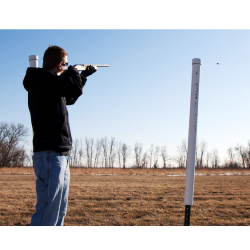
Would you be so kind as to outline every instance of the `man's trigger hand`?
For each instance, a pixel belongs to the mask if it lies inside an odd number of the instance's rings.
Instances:
[[[97,71],[97,67],[91,66],[92,65],[88,66],[87,65],[86,69],[81,72],[81,76],[82,75],[86,77],[89,77],[87,76],[91,75]]]

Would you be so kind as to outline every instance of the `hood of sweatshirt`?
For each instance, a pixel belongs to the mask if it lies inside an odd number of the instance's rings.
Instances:
[[[27,68],[26,74],[23,81],[23,85],[27,92],[29,89],[30,84],[33,79],[35,75],[45,70],[46,69],[40,68],[34,68],[31,67]]]

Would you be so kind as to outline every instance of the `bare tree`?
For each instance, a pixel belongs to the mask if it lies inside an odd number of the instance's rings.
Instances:
[[[96,140],[95,147],[95,157],[94,164],[94,168],[97,168],[100,154],[101,150],[101,145],[102,147],[100,140]]]
[[[154,163],[153,167],[156,168],[158,168],[158,160],[160,149],[157,145],[155,148],[154,157]]]
[[[212,168],[218,168],[219,166],[219,162],[218,151],[215,149],[214,149],[211,156],[212,166]]]
[[[162,146],[161,149],[161,155],[163,162],[163,168],[166,168],[168,166],[166,165],[167,159],[167,150],[166,146]]]
[[[154,146],[152,143],[149,150],[149,161],[150,163],[149,168],[153,167],[152,166],[153,156]]]
[[[120,141],[117,145],[116,149],[117,147],[117,153],[119,164],[120,169],[122,165],[122,142]]]
[[[248,142],[248,146],[246,150],[247,158],[246,163],[246,167],[249,168],[250,168],[250,139]]]
[[[140,168],[141,166],[142,149],[142,144],[140,144],[136,142],[134,146],[134,150],[135,154],[136,164],[137,168]]]
[[[177,147],[178,155],[176,159],[179,168],[184,168],[186,166],[187,154],[187,147],[186,140],[183,139],[181,142],[181,145]]]
[[[19,148],[14,152],[16,153],[12,155],[12,166],[22,167],[28,164],[26,163],[29,161],[29,157],[25,150],[23,146]]]
[[[93,156],[94,152],[93,153],[94,148],[93,150],[94,144],[94,139],[92,138],[87,138],[86,136],[85,141],[85,147],[87,159],[87,167],[90,168],[92,167],[93,160]]]
[[[109,151],[109,167],[113,168],[115,157],[114,146],[115,148],[115,138],[113,137],[111,137],[109,145],[110,150]]]
[[[125,170],[127,160],[129,153],[129,148],[124,142],[122,145],[121,151],[123,163],[123,167]]]
[[[143,155],[142,162],[142,168],[147,168],[148,162],[148,154],[146,151]]]
[[[80,146],[78,152],[78,165],[81,166],[82,164],[82,160],[84,153],[82,140],[80,140]]]
[[[204,166],[204,157],[207,147],[207,143],[204,141],[202,141],[196,149],[196,167],[201,168],[205,167]]]
[[[90,138],[90,154],[89,163],[89,167],[92,168],[93,158],[94,151],[93,153],[94,147],[94,138]]]
[[[230,149],[229,147],[227,151],[229,160],[228,162],[228,166],[229,168],[233,168],[237,166],[235,158],[235,155],[233,150],[230,146]]]
[[[243,146],[238,144],[234,149],[230,147],[227,151],[229,160],[225,163],[226,168],[227,167],[234,168],[240,168],[238,167],[246,168],[250,168],[250,141],[248,141],[248,146],[246,147]],[[234,153],[235,151],[235,155]]]
[[[206,154],[206,160],[207,162],[206,167],[210,168],[209,167],[209,163],[211,156],[211,155],[208,151]]]
[[[85,138],[85,149],[86,155],[87,159],[86,157],[87,168],[91,167],[90,166],[90,139],[86,137]]]
[[[77,166],[78,164],[78,158],[77,160],[79,145],[79,140],[76,138],[73,142],[71,153],[71,158],[70,156],[71,162],[71,166]]]
[[[2,123],[4,122],[0,123],[0,145],[2,146],[4,142],[8,140],[8,137],[10,133],[9,131],[10,129],[8,124],[6,123]]]
[[[17,124],[12,123],[10,125],[6,123],[1,123],[0,126],[0,167],[21,166],[23,166],[25,160],[28,156],[25,152],[24,147],[20,145],[21,142],[25,142],[25,140],[28,135],[28,129],[23,125],[19,123]]]
[[[113,152],[110,159],[112,160],[110,160],[111,168],[114,168],[114,165],[116,156],[116,152],[114,150]]]
[[[108,164],[108,160],[107,159],[108,155],[107,154],[108,146],[108,142],[107,137],[105,137],[101,139],[101,143],[103,151],[103,155],[104,163],[105,168],[107,168]]]
[[[241,164],[242,168],[246,168],[247,156],[248,155],[245,149],[242,145],[237,145],[235,148],[235,150],[238,154],[241,160]]]

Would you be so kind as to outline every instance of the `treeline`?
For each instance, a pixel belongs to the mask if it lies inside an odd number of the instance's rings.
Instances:
[[[144,149],[142,143],[136,142],[132,147],[122,141],[118,141],[113,137],[110,138],[104,137],[97,139],[85,137],[84,140],[77,138],[74,140],[72,149],[70,153],[70,167],[102,168],[170,168],[175,167],[182,168],[186,168],[187,150],[187,145],[186,140],[182,140],[180,144],[177,148],[177,156],[169,156],[165,145],[159,146],[152,144],[148,149]],[[23,144],[28,136],[28,129],[21,124],[9,124],[1,122],[0,125],[0,167],[15,167],[32,166],[32,152],[26,152]],[[223,163],[220,161],[217,150],[208,151],[206,142],[202,141],[196,145],[196,168],[250,168],[250,140],[245,148],[242,144],[234,147],[230,147],[227,151],[228,156]]]
[[[163,167],[166,168],[167,166],[167,151],[166,146],[161,147],[151,145],[150,149],[143,152],[142,144],[136,142],[133,148],[132,148],[127,144],[123,142],[117,142],[115,138],[113,137],[110,138],[104,137],[100,139],[94,140],[94,138],[88,138],[86,137],[83,142],[81,139],[74,139],[73,146],[70,157],[70,166],[83,166],[89,168],[99,168],[97,167],[106,168],[112,168],[116,167],[123,168],[129,167],[144,168],[157,168],[161,167],[159,164],[159,158],[161,157],[164,164]],[[133,156],[134,160],[134,163],[131,162]]]
[[[132,147],[124,142],[118,141],[112,136],[109,140],[106,136],[100,139],[89,138],[87,137],[83,140],[79,139],[75,139],[73,145],[70,157],[70,165],[75,167],[80,166],[90,168],[115,168],[113,167],[125,168],[129,167],[136,168],[170,168],[175,167],[182,168],[186,168],[187,152],[187,145],[186,140],[182,140],[180,145],[177,148],[177,156],[172,156],[168,155],[166,146],[154,146],[152,143],[148,149],[144,149],[142,143],[136,142]],[[250,168],[250,140],[248,143],[247,147],[238,144],[235,148],[230,147],[227,151],[228,156],[222,164],[219,158],[219,152],[215,149],[209,152],[206,141],[202,141],[196,145],[196,153],[195,168]]]

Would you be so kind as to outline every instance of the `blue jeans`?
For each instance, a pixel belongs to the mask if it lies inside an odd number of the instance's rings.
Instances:
[[[35,174],[36,182],[36,197],[37,201],[36,206],[36,211],[33,215],[31,221],[31,226],[63,226],[64,218],[66,216],[68,197],[70,177],[69,164],[69,156],[65,156],[53,151],[42,151],[33,153],[33,166]]]

